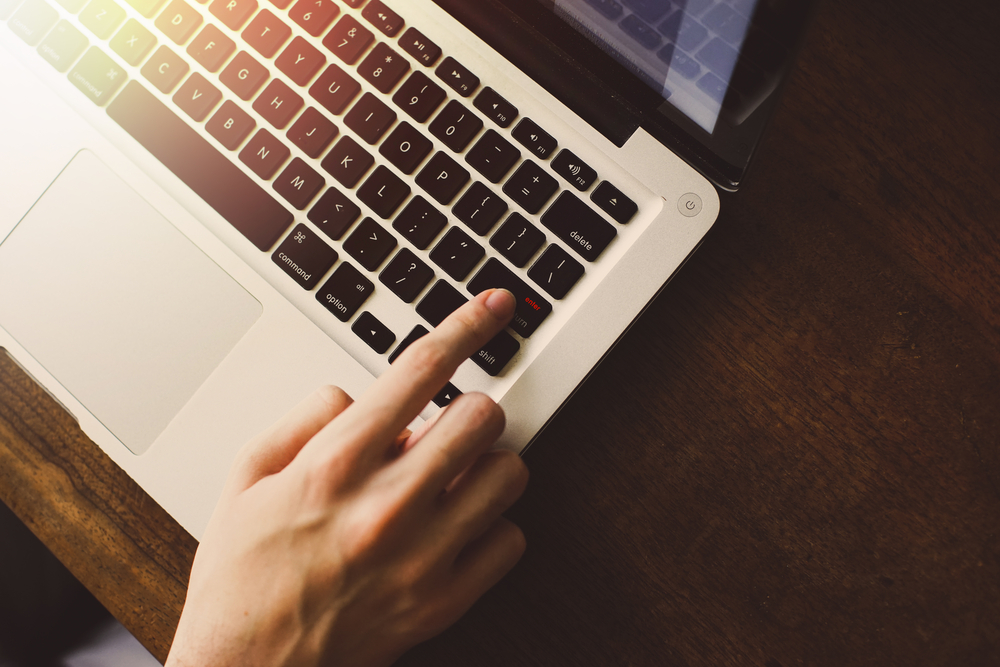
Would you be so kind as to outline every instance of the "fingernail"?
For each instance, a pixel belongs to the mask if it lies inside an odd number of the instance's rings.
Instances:
[[[492,312],[497,319],[505,322],[512,318],[516,305],[515,298],[512,293],[505,289],[495,289],[488,297],[485,303],[486,307]]]

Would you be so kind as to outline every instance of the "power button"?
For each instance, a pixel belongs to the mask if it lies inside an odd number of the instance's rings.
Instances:
[[[678,209],[680,213],[686,217],[694,217],[700,214],[703,207],[703,203],[700,197],[693,193],[688,193],[681,196],[678,202]]]

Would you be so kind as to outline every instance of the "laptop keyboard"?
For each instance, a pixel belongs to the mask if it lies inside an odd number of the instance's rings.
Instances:
[[[378,289],[393,293],[431,327],[480,291],[501,286],[514,292],[518,303],[513,323],[471,359],[491,377],[503,373],[528,337],[539,328],[637,212],[637,204],[494,89],[381,0],[275,0],[261,8],[256,0],[213,0],[204,8],[179,0],[57,0],[60,9],[45,0],[0,0],[0,19],[76,87],[261,251],[270,254],[276,269],[303,288],[374,351],[391,359],[426,330],[394,331],[365,305]],[[460,391],[450,386],[438,402],[451,400]]]

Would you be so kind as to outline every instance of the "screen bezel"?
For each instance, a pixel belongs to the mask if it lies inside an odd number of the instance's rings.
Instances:
[[[796,52],[813,5],[813,0],[759,0],[723,106],[731,106],[741,73],[750,68],[751,59],[765,45],[770,58],[781,55],[770,70],[774,85],[747,116],[738,119],[725,108],[711,134],[663,99],[656,91],[552,12],[550,0],[434,0],[438,4],[619,147],[640,127],[670,148],[724,190],[735,191],[741,183]]]

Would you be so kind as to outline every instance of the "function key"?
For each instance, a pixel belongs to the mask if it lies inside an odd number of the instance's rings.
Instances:
[[[365,311],[359,317],[352,327],[352,331],[357,335],[378,354],[385,354],[395,341],[395,334],[369,312]]]
[[[457,100],[451,100],[430,125],[430,132],[452,150],[456,152],[463,152],[470,141],[483,128],[483,122],[477,116],[466,109]]]
[[[401,299],[406,303],[412,303],[416,297],[434,277],[434,271],[412,252],[406,248],[402,248],[379,275],[379,280]]]
[[[397,245],[396,239],[379,225],[372,218],[366,217],[344,243],[344,250],[358,261],[366,270],[375,271]]]
[[[584,269],[582,265],[570,256],[567,252],[557,245],[552,244],[542,255],[528,271],[528,276],[551,296],[557,299],[563,298],[584,273]]]
[[[586,191],[597,179],[597,172],[584,162],[572,152],[564,149],[557,155],[552,164],[553,170],[579,190]]]
[[[389,37],[395,37],[403,27],[404,23],[403,19],[379,0],[373,0],[362,10],[362,16],[384,34]]]
[[[615,237],[617,233],[616,229],[604,220],[588,206],[569,192],[564,191],[556,201],[541,218],[542,223],[576,252],[588,261],[594,261]]]
[[[528,117],[519,122],[512,132],[512,136],[538,158],[545,161],[557,147],[557,141]]]
[[[351,15],[345,15],[324,38],[323,43],[327,48],[348,64],[353,65],[374,39],[373,33],[364,27]]]
[[[518,115],[518,111],[516,107],[498,94],[496,91],[487,86],[476,98],[473,105],[485,115],[503,128],[507,128]]]
[[[281,243],[272,256],[272,260],[301,286],[307,290],[313,289],[334,263],[338,256],[336,251],[330,247],[305,225],[299,224],[285,240]]]
[[[400,44],[404,51],[410,55],[421,64],[428,67],[433,66],[441,55],[441,48],[432,42],[420,32],[414,28],[409,28],[400,39]]]
[[[476,295],[490,288],[505,288],[513,293],[517,303],[514,317],[509,326],[522,337],[528,338],[552,311],[551,304],[495,258],[490,258],[466,287],[470,293]]]
[[[470,96],[478,87],[480,82],[478,78],[462,65],[449,55],[436,70],[437,76],[444,81],[450,87],[464,97]]]
[[[536,214],[551,197],[558,188],[556,180],[531,160],[526,160],[506,183],[503,188],[504,192],[523,207],[529,214]]]
[[[322,304],[342,322],[348,321],[372,293],[374,289],[374,283],[367,278],[359,271],[347,262],[342,262],[327,281],[317,293],[317,300]]]
[[[265,8],[257,14],[242,34],[245,41],[252,46],[255,50],[266,58],[272,58],[291,35],[291,29],[276,16]]]
[[[339,7],[331,0],[298,0],[289,13],[289,17],[297,24],[304,28],[312,36],[317,37],[321,35],[338,15],[340,11]]]
[[[258,6],[256,0],[214,0],[209,8],[210,12],[216,17],[222,21],[222,23],[232,30],[236,31],[240,30]]]
[[[448,316],[466,303],[468,299],[446,281],[440,279],[428,292],[416,307],[416,312],[432,325],[436,327]]]
[[[385,94],[392,90],[396,85],[409,70],[409,64],[406,59],[396,53],[387,44],[379,42],[358,67],[359,74],[373,85],[376,89]]]
[[[637,205],[617,188],[608,181],[603,181],[591,195],[592,201],[608,214],[617,222],[621,224],[628,223],[637,211]]]

